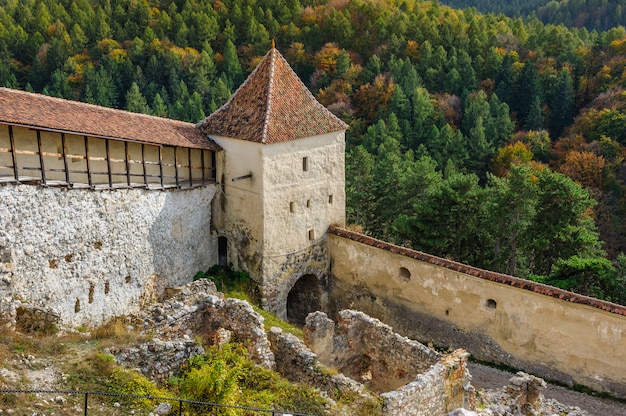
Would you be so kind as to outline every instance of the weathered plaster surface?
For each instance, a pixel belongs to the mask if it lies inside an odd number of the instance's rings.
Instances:
[[[626,368],[623,363],[626,349],[626,317],[598,308],[553,297],[533,290],[520,288],[475,276],[408,256],[401,247],[378,248],[367,243],[368,237],[363,236],[362,243],[330,233],[329,248],[332,258],[332,298],[335,308],[352,308],[361,310],[394,327],[399,332],[412,338],[442,346],[463,347],[479,359],[502,363],[534,372],[540,376],[561,381],[569,384],[578,383],[626,398]],[[610,303],[604,309],[612,309]]]
[[[166,287],[176,286],[189,281],[198,270],[205,270],[217,261],[216,238],[211,232],[211,202],[217,190],[216,186],[207,186],[191,190],[166,192],[139,190],[104,191],[100,192],[59,188],[45,188],[28,185],[0,185],[0,305],[5,313],[13,313],[19,303],[44,308],[58,314],[64,326],[97,325],[110,317],[128,313],[161,294]]]
[[[248,272],[254,280],[259,281],[261,274],[261,267],[264,216],[262,208],[264,204],[262,162],[262,144],[216,136],[211,138],[225,150],[219,154],[217,179],[221,186],[214,210],[214,223],[220,235],[228,238],[228,263],[232,265],[234,269]],[[251,173],[252,177],[236,180]]]
[[[265,219],[263,272],[264,296],[267,308],[283,318],[287,318],[285,302],[288,294],[298,279],[307,274],[316,275],[322,288],[326,283],[329,267],[329,258],[326,242],[326,232],[330,224],[343,224],[345,220],[344,133],[338,132],[263,147],[264,173],[264,215]],[[303,158],[307,158],[305,171]]]
[[[345,220],[344,134],[340,132],[282,143],[263,146],[264,176],[264,209],[265,223],[264,244],[267,255],[282,255],[304,249],[322,238],[330,224],[343,224]],[[303,170],[303,160],[308,157],[307,170]],[[313,241],[309,237],[309,230],[314,230]],[[293,212],[289,209],[293,202]],[[332,202],[329,201],[332,194]]]
[[[223,170],[217,174],[223,184],[224,195],[216,210],[216,223],[220,234],[228,238],[228,260],[235,268],[249,272],[252,278],[261,284],[265,308],[277,313],[279,317],[286,318],[286,297],[297,280],[305,274],[312,274],[318,277],[322,285],[328,273],[328,256],[326,248],[326,232],[330,224],[341,224],[345,223],[344,131],[281,143],[263,144],[221,137],[212,137],[224,150]],[[252,178],[233,180],[252,173]]]

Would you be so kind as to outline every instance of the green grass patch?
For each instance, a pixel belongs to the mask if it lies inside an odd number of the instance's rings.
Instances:
[[[215,265],[205,272],[199,272],[194,276],[193,281],[205,278],[214,282],[217,289],[228,296],[232,297],[243,298],[253,304],[260,304],[261,300],[260,292],[258,286],[254,280],[250,278],[248,273],[234,270],[230,267]]]

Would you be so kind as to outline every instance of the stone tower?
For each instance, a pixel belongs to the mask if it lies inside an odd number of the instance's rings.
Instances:
[[[323,295],[330,264],[326,241],[328,225],[345,223],[345,193],[344,158],[346,125],[317,101],[277,50],[272,48],[227,103],[198,124],[199,129],[224,148],[218,180],[222,183],[223,193],[215,205],[214,220],[219,233],[220,262],[248,272],[260,284],[265,308],[295,322],[302,322],[309,312],[323,307],[325,300]]]

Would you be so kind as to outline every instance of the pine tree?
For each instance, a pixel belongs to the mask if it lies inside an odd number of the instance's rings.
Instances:
[[[205,114],[203,108],[202,98],[198,92],[194,92],[190,97],[184,107],[184,116],[183,120],[188,122],[197,123],[205,118]]]
[[[55,70],[52,74],[50,83],[44,88],[43,93],[50,96],[68,99],[73,99],[72,90],[67,79],[67,74],[61,70]]]
[[[134,81],[126,95],[126,110],[133,112],[142,113],[148,114],[150,112],[146,100],[140,91],[138,86]]]
[[[534,130],[540,130],[543,128],[544,120],[543,110],[542,109],[540,99],[538,96],[535,96],[531,104],[530,108],[523,125],[524,129],[529,131]]]
[[[112,78],[106,69],[101,67],[96,71],[87,71],[85,75],[85,101],[90,103],[107,107],[117,107],[117,99],[115,85]]]
[[[226,76],[228,89],[232,89],[238,86],[243,80],[243,72],[239,60],[235,46],[229,38],[226,43],[224,50],[223,72]]]
[[[159,117],[167,117],[167,108],[163,99],[159,93],[156,93],[153,100],[152,109],[152,114]]]
[[[558,138],[565,128],[572,123],[574,112],[574,91],[573,84],[569,69],[563,68],[561,71],[555,90],[554,99],[552,105],[552,111],[550,121],[550,132],[552,138]]]

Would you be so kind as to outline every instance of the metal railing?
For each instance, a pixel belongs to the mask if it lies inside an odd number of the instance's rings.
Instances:
[[[219,403],[206,402],[190,400],[179,398],[175,398],[152,396],[126,394],[103,392],[63,390],[27,390],[5,389],[0,389],[0,393],[25,393],[34,394],[41,393],[46,394],[69,395],[82,395],[84,398],[84,416],[88,416],[88,408],[90,396],[102,396],[117,397],[135,399],[147,399],[165,402],[171,402],[178,403],[178,415],[181,416],[191,414],[183,411],[184,405],[191,406],[191,405],[202,406],[209,408],[225,408],[230,409],[251,411],[262,414],[269,414],[273,416],[312,416],[308,414],[281,410],[256,408],[245,406],[228,405]]]

